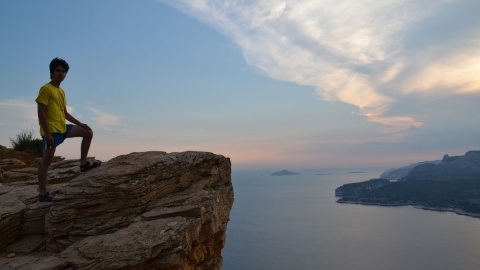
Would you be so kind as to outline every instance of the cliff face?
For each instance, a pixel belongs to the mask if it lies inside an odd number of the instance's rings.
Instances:
[[[12,236],[0,242],[4,254],[15,252],[15,258],[0,258],[0,269],[14,269],[20,265],[36,265],[45,269],[220,269],[222,264],[221,250],[224,246],[226,228],[233,202],[233,190],[230,177],[231,165],[228,158],[210,153],[200,152],[167,153],[161,152],[144,152],[120,156],[91,171],[79,174],[77,161],[73,166],[58,166],[53,170],[51,179],[67,179],[67,183],[57,180],[58,185],[49,185],[56,193],[52,203],[40,203],[36,201],[35,185],[18,186],[12,185],[3,185],[4,194],[0,190],[1,215],[0,234]],[[36,247],[21,251],[22,241],[24,246]]]
[[[480,217],[480,151],[469,151],[463,156],[450,157],[446,154],[439,164],[422,164],[415,167],[404,177],[400,181],[392,182],[380,179],[345,185],[336,189],[336,195],[342,197],[336,202],[343,203],[348,203],[371,204],[388,206],[397,205],[412,205],[424,208],[445,211],[452,211],[461,214]]]
[[[431,181],[449,181],[457,179],[468,180],[470,179],[477,180],[480,174],[480,151],[470,151],[461,156],[455,156],[451,157],[446,154],[438,165],[432,163],[419,165],[414,168],[404,177],[399,181],[416,181],[420,180]]]

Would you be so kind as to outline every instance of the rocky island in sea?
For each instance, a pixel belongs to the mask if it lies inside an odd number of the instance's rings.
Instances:
[[[287,170],[286,170],[280,170],[282,171],[278,171],[271,174],[271,176],[284,176],[297,175],[301,173],[292,172]]]
[[[394,175],[398,178],[393,181],[385,179],[395,171],[390,170],[383,174],[381,178],[369,180],[365,182],[346,184],[336,189],[335,194],[339,198],[338,203],[350,203],[372,205],[390,206],[411,205],[424,209],[444,211],[448,211],[480,218],[480,151],[470,151],[461,156],[451,156],[445,155],[441,161],[425,162],[412,166],[408,169],[402,168],[403,173],[398,171]]]

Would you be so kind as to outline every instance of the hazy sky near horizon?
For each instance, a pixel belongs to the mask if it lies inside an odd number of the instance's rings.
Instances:
[[[121,154],[151,150],[174,152],[190,150],[207,151],[231,157],[234,169],[271,169],[397,167],[420,161],[439,159],[445,154],[462,156],[467,150],[480,150],[480,17],[480,0],[394,0],[382,1],[366,0],[226,1],[188,0],[130,1],[126,0],[82,1],[24,1],[0,1],[0,145],[10,146],[10,139],[24,129],[38,130],[35,99],[41,86],[49,81],[48,63],[55,57],[65,58],[71,66],[62,88],[66,91],[69,113],[93,127],[95,135],[90,155],[105,160]],[[79,156],[80,139],[70,139],[57,149],[57,154],[71,159]]]

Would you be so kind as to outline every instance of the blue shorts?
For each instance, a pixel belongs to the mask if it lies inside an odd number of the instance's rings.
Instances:
[[[66,128],[67,128],[65,133],[51,133],[52,137],[53,135],[54,143],[52,148],[55,148],[63,142],[67,137],[70,131],[72,130],[73,126],[74,125],[68,124],[67,123]],[[42,148],[45,149],[46,149],[46,142],[45,137],[42,137]]]

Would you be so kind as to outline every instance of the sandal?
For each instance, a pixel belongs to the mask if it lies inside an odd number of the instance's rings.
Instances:
[[[46,194],[40,195],[40,194],[37,196],[40,202],[51,202],[53,198],[53,196],[51,196],[49,192],[44,193]]]
[[[101,165],[101,161],[97,160],[92,161],[94,162],[87,161],[84,165],[80,165],[80,170],[81,172],[85,172],[89,170],[100,166]]]

